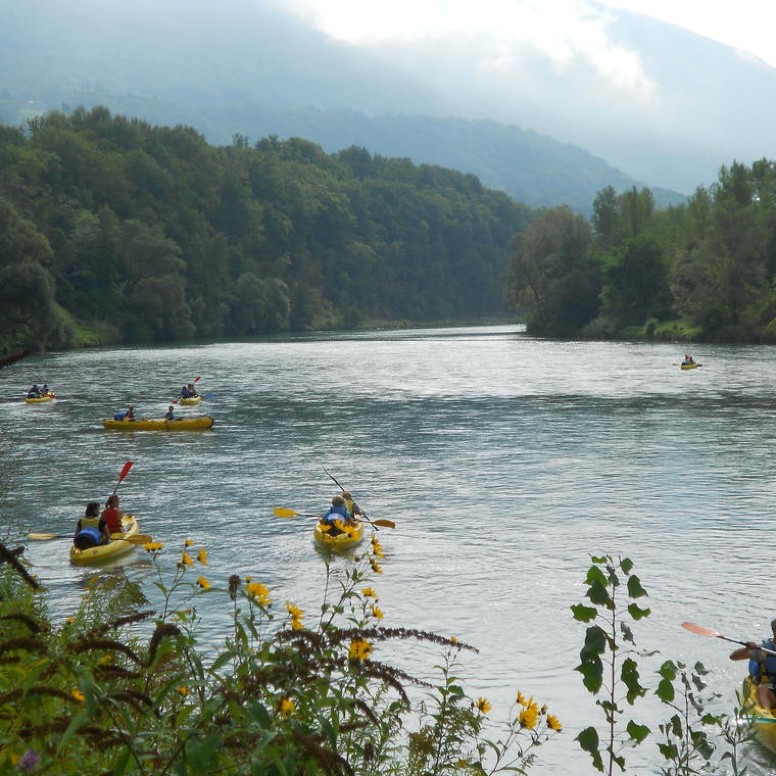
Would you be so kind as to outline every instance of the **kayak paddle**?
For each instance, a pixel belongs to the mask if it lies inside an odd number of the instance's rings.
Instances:
[[[272,512],[278,517],[284,518],[299,517],[320,518],[321,515],[309,513],[301,513],[290,508],[275,507]],[[395,527],[395,522],[385,519],[379,519],[372,522],[374,525],[391,528]]]
[[[153,541],[152,536],[145,534],[133,534],[129,535],[121,533],[111,534],[112,541],[121,540],[126,541],[130,543],[143,544]],[[28,538],[34,540],[73,539],[73,535],[69,534],[65,535],[41,532],[28,533]]]
[[[389,527],[390,528],[395,528],[395,524],[393,521],[382,519],[373,521],[369,517],[353,500],[353,506],[354,510],[358,508],[360,516],[367,522],[378,530],[377,526]],[[330,472],[324,467],[323,468],[326,473],[340,489],[343,493],[347,491],[342,486]]]
[[[119,478],[113,490],[112,495],[115,495],[117,491],[118,485],[125,479],[133,465],[134,462],[130,460],[131,461],[126,461],[122,468],[120,473]]]
[[[717,638],[730,642],[739,644],[743,646],[748,646],[747,642],[727,637],[719,633],[718,631],[688,622],[682,623],[682,627],[698,635]],[[757,646],[757,649],[768,654],[776,655],[776,650],[770,650],[766,648]]]

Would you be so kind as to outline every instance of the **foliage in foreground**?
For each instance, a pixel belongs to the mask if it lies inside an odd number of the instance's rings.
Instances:
[[[630,559],[622,558],[616,561],[608,554],[593,558],[586,577],[588,603],[580,603],[571,607],[575,620],[589,624],[577,668],[586,689],[597,698],[596,704],[604,714],[604,735],[593,725],[582,730],[576,738],[581,748],[590,754],[595,769],[611,776],[616,768],[625,772],[627,752],[646,741],[653,732],[649,726],[631,717],[627,710],[648,694],[648,689],[642,682],[639,659],[646,660],[654,656],[637,653],[633,625],[651,614],[650,609],[639,604],[647,595]],[[703,678],[707,672],[700,662],[691,669],[681,663],[665,660],[656,670],[658,681],[653,693],[668,710],[670,717],[658,725],[657,749],[664,762],[661,772],[665,776],[688,776],[692,774],[713,773],[720,762],[728,761],[731,774],[742,776],[746,773],[739,761],[739,747],[752,736],[741,723],[741,710],[735,709],[732,716],[708,712],[709,702],[721,696],[710,692]]]
[[[382,627],[383,613],[366,575],[382,573],[382,547],[374,537],[369,551],[352,563],[326,561],[327,591],[318,618],[311,618],[290,600],[279,606],[264,582],[234,574],[219,588],[193,570],[208,563],[204,547],[195,554],[188,540],[173,570],[168,569],[160,542],[144,546],[153,558],[161,604],[153,612],[138,585],[103,575],[87,588],[78,612],[57,627],[47,615],[44,598],[10,553],[0,572],[0,773],[174,774],[489,774],[525,771],[533,762],[533,749],[561,728],[558,719],[520,692],[499,735],[489,738],[489,700],[468,698],[454,672],[457,655],[474,647],[429,632]],[[444,653],[438,686],[424,682],[376,657],[394,642],[410,640],[434,645]],[[203,625],[195,611],[198,597],[220,595],[230,610],[231,631],[215,651],[197,639]],[[410,695],[422,692],[427,698],[417,707]]]

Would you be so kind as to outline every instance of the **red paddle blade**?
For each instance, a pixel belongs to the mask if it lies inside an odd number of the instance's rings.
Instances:
[[[201,376],[197,376],[194,380],[193,383],[195,383],[201,380]]]
[[[122,468],[119,477],[119,482],[121,482],[125,479],[133,465],[134,461],[127,461]]]
[[[718,637],[720,636],[719,632],[709,628],[707,628],[693,623],[687,622],[682,623],[682,627],[692,632],[703,636]]]

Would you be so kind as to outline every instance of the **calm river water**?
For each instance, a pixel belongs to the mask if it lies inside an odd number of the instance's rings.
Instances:
[[[310,521],[274,518],[275,505],[318,512],[337,491],[323,467],[349,488],[371,516],[395,519],[396,529],[379,532],[386,554],[383,575],[374,580],[387,626],[419,628],[455,636],[481,649],[460,666],[470,695],[490,698],[494,720],[504,717],[517,688],[547,704],[566,726],[562,734],[540,750],[539,774],[593,772],[589,759],[572,739],[582,727],[603,721],[575,671],[585,629],[572,619],[569,606],[583,600],[585,574],[593,553],[630,557],[650,597],[652,616],[635,627],[637,646],[665,658],[705,664],[728,712],[746,666],[726,659],[734,644],[689,633],[679,626],[687,619],[738,639],[762,638],[776,613],[770,551],[775,483],[772,458],[776,426],[776,357],[769,347],[698,346],[691,351],[704,366],[685,373],[678,368],[685,346],[547,341],[528,337],[514,326],[315,335],[258,342],[160,349],[126,349],[54,354],[27,359],[0,371],[0,426],[28,464],[16,476],[15,502],[5,514],[17,538],[32,530],[69,533],[88,499],[105,500],[127,459],[136,463],[120,490],[124,506],[140,518],[141,530],[164,542],[174,558],[186,536],[209,548],[209,580],[223,586],[230,573],[251,574],[269,585],[276,597],[313,610],[319,605],[325,567],[312,545]],[[212,398],[189,412],[213,415],[214,429],[197,433],[128,433],[103,431],[100,421],[133,401],[144,415],[160,417],[182,384],[200,376],[199,390]],[[54,595],[54,613],[63,616],[74,609],[90,572],[69,565],[66,541],[30,542],[24,555]],[[35,381],[47,381],[60,398],[50,405],[27,406],[22,392]],[[752,774],[776,773],[776,764],[756,744],[747,749]],[[147,580],[149,559],[142,551],[115,572]],[[413,670],[430,673],[440,654],[435,649],[412,653]],[[208,611],[206,595],[197,606],[211,635],[221,634],[220,611]],[[644,745],[636,770],[658,773],[658,758]],[[646,662],[644,680],[652,686],[652,663]],[[637,704],[634,717],[652,716]]]

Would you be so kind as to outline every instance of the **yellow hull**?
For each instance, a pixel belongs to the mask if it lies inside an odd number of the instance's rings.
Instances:
[[[31,398],[27,397],[25,400],[26,403],[31,404],[36,404],[49,402],[55,399],[55,394],[51,393],[38,397]]]
[[[98,565],[124,556],[136,549],[137,544],[119,539],[114,539],[109,544],[101,545],[82,550],[73,545],[70,549],[70,561],[76,565]],[[135,535],[140,531],[136,518],[130,515],[125,515],[123,519],[123,525],[126,535]]]
[[[696,363],[685,364],[684,363],[680,365],[682,370],[688,370],[697,368],[700,364]]]
[[[179,404],[184,405],[190,406],[197,405],[201,402],[201,396],[194,396],[196,397],[179,398]]]
[[[102,424],[105,429],[128,431],[141,431],[145,430],[172,431],[202,430],[211,428],[214,423],[213,417],[202,416],[191,418],[182,418],[169,421],[162,419],[144,419],[131,421],[125,420],[103,419]]]
[[[742,711],[748,719],[754,730],[757,740],[764,746],[776,754],[776,718],[771,711],[766,710],[759,706],[756,699],[756,688],[753,682],[747,677],[744,681],[740,695],[741,699]]]
[[[349,532],[339,534],[335,536],[330,536],[329,533],[322,530],[320,522],[316,522],[314,529],[314,536],[316,543],[320,546],[332,551],[340,551],[352,548],[356,546],[363,540],[364,533],[364,524],[360,522],[355,525]]]

